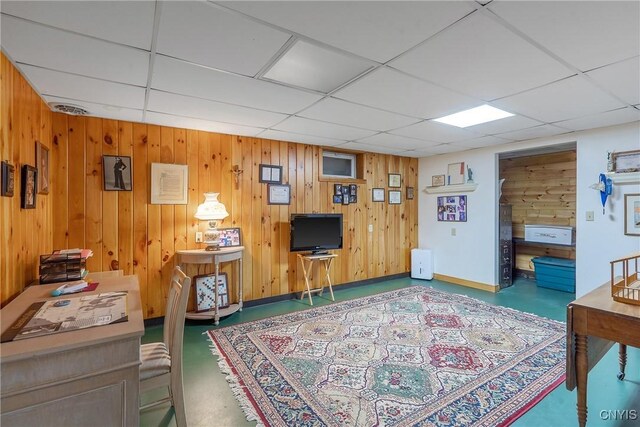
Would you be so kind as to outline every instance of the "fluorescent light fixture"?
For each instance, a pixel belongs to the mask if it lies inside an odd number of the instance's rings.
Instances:
[[[436,119],[433,120],[435,121],[463,128],[504,118],[513,116],[515,115],[486,104],[481,106],[466,110],[453,114]]]

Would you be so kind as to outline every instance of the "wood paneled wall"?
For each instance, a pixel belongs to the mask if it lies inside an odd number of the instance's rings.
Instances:
[[[13,197],[0,197],[0,259],[1,273],[0,300],[3,306],[25,288],[25,286],[37,277],[37,259],[38,255],[50,252],[52,247],[51,201],[54,196],[41,194],[36,195],[36,209],[24,210],[20,208],[20,194],[21,188],[20,171],[23,164],[35,166],[35,142],[39,141],[47,147],[51,147],[51,132],[52,114],[48,107],[40,98],[5,56],[0,54],[1,67],[0,76],[1,83],[0,88],[0,160],[6,160],[15,167],[15,188]]]
[[[568,151],[542,155],[500,160],[500,178],[506,179],[503,185],[501,203],[512,204],[513,237],[524,238],[524,224],[544,224],[549,225],[576,226],[576,151]],[[575,248],[551,248],[516,245],[516,268],[522,270],[534,270],[530,258],[543,255],[575,259]]]
[[[245,248],[243,268],[245,300],[253,300],[303,290],[302,273],[295,255],[289,252],[289,218],[291,213],[336,212],[344,214],[344,245],[331,273],[333,282],[338,284],[409,271],[410,249],[417,245],[417,200],[405,200],[406,186],[417,187],[417,160],[377,154],[363,154],[364,178],[358,185],[358,203],[345,206],[332,203],[333,182],[319,181],[320,148],[315,146],[102,119],[76,117],[55,113],[53,117],[54,198],[53,209],[53,247],[90,247],[94,252],[88,267],[91,271],[119,269],[139,277],[146,318],[163,316],[167,288],[176,250],[204,247],[195,243],[195,231],[206,229],[206,224],[196,221],[193,216],[204,192],[217,191],[230,214],[221,227],[240,227]],[[155,162],[185,164],[189,165],[189,196],[187,205],[153,205],[149,204],[150,164]],[[133,192],[103,192],[101,156],[106,154],[132,156]],[[267,186],[257,180],[260,163],[283,165],[283,182],[291,185],[291,204],[287,206],[267,205]],[[371,187],[387,187],[387,173],[402,173],[402,204],[371,203]],[[237,183],[231,170],[235,164],[243,171]],[[224,270],[234,277],[237,273],[228,267]],[[373,224],[373,232],[368,231],[368,224]]]

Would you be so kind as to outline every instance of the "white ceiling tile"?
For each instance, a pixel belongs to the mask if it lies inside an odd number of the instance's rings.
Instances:
[[[393,135],[385,133],[381,133],[368,137],[357,140],[358,143],[382,146],[392,149],[414,150],[428,147],[432,147],[439,144],[438,142],[428,141],[409,138],[397,135]]]
[[[330,123],[324,122],[298,117],[292,117],[274,127],[277,130],[292,132],[297,133],[324,137],[329,138],[345,140],[352,140],[362,138],[374,134],[375,132],[367,130]]]
[[[150,50],[153,30],[155,7],[155,2],[149,1],[91,1],[87,2],[77,1],[10,1],[2,0],[2,13],[9,14],[52,26],[88,35],[106,40]]]
[[[527,90],[574,74],[566,67],[491,19],[479,13],[475,13],[459,22],[417,48],[389,64],[401,70],[439,84],[482,99],[491,100]]]
[[[2,47],[14,61],[118,82],[145,86],[147,81],[149,54],[139,49],[117,45],[83,36],[76,35],[19,19],[2,14],[1,21],[1,37]]]
[[[433,121],[424,121],[419,123],[403,128],[390,131],[390,133],[420,139],[442,143],[446,143],[480,137],[481,134],[468,130],[445,124],[443,124]]]
[[[346,143],[346,140],[342,140],[299,134],[288,132],[284,132],[271,129],[264,131],[258,135],[258,137],[267,139],[293,142],[313,145],[330,146],[335,146]]]
[[[485,136],[483,137],[468,140],[451,143],[450,145],[463,147],[466,148],[478,148],[490,146],[503,144],[511,142],[513,140],[501,138],[493,136]]]
[[[420,119],[412,118],[391,113],[333,98],[325,98],[297,115],[308,118],[380,131],[383,131],[415,123]]]
[[[440,87],[408,76],[394,70],[386,68],[381,68],[366,75],[347,87],[336,92],[333,96],[350,101],[420,118],[435,118],[483,104],[480,100],[457,94],[452,91]]]
[[[401,149],[362,143],[356,142],[349,142],[340,146],[340,148],[351,150],[355,150],[359,151],[375,153],[397,155],[403,156],[408,151]]]
[[[33,85],[40,94],[115,106],[136,109],[142,109],[144,105],[145,89],[140,87],[111,82],[68,74],[20,64],[20,70]]]
[[[533,139],[541,137],[545,137],[567,133],[568,131],[564,129],[551,125],[547,124],[543,125],[530,128],[502,134],[498,135],[499,137],[513,140],[517,141],[524,140]]]
[[[152,82],[152,87],[161,90],[172,92],[276,112],[292,114],[308,106],[322,98],[321,96],[271,83],[250,78],[213,70],[163,56],[157,55],[155,61]]]
[[[463,2],[333,2],[242,1],[244,2],[222,2],[221,4],[282,27],[379,62],[385,62],[421,42],[474,10],[470,5]]]
[[[487,135],[502,133],[531,127],[540,125],[544,123],[518,115],[514,115],[509,117],[465,128],[471,131]]]
[[[582,71],[588,70],[635,56],[640,52],[640,1],[494,1],[489,5],[489,9],[542,45]]]
[[[492,102],[494,106],[516,114],[520,114],[537,119],[544,122],[554,122],[578,117],[602,111],[606,111],[624,106],[620,102],[616,101],[611,97],[579,76],[575,76],[535,89]]]
[[[348,55],[303,41],[298,40],[270,68],[262,78],[294,86],[317,91],[324,93],[328,93],[358,76],[373,66],[370,62]]]
[[[450,144],[441,144],[436,146],[420,150],[414,150],[412,157],[426,157],[443,154],[468,150],[471,148]],[[447,168],[443,166],[444,170]]]
[[[149,95],[147,110],[176,115],[197,118],[206,120],[238,124],[249,126],[262,127],[269,127],[285,119],[287,115],[260,110],[191,97],[152,90]]]
[[[200,130],[225,134],[247,136],[255,136],[263,130],[262,128],[251,127],[198,119],[153,112],[147,112],[145,122],[147,123],[180,128]]]
[[[612,93],[630,104],[635,104],[640,103],[640,56],[628,60],[596,69],[587,73],[587,75]]]
[[[142,122],[143,111],[139,110],[119,107],[69,99],[65,98],[50,96],[44,96],[44,100],[48,103],[72,104],[81,107],[89,112],[89,115],[102,118],[135,122]]]
[[[195,1],[183,2],[167,1],[162,3],[161,19],[158,33],[157,52],[196,63],[253,77],[284,44],[290,38],[288,34],[213,6],[205,2]]]
[[[640,111],[628,107],[615,110],[579,118],[555,123],[557,126],[572,130],[582,130],[615,125],[636,121],[640,120]]]

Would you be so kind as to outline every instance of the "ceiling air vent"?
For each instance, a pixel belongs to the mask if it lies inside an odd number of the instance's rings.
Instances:
[[[49,103],[50,107],[55,111],[64,113],[72,115],[84,116],[89,114],[89,112],[79,106],[71,104],[53,103]]]

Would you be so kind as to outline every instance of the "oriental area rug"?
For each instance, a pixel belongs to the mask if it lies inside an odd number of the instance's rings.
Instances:
[[[418,285],[394,291],[210,331],[213,352],[219,356],[219,364],[248,418],[266,426],[487,426],[508,425],[538,402],[565,379],[565,324],[459,295],[446,293]]]

